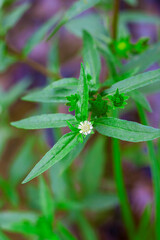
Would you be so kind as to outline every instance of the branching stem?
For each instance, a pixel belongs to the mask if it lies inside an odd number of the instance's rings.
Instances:
[[[13,46],[9,43],[8,42],[4,37],[0,36],[0,40],[4,41],[6,45],[8,51],[11,55],[16,57],[19,61],[24,63],[26,64],[35,70],[39,72],[43,75],[47,77],[53,78],[56,79],[62,78],[61,77],[59,74],[55,73],[54,73],[50,71],[45,67],[42,64],[38,63],[35,61],[29,58],[24,56],[23,53],[22,53],[19,51]]]

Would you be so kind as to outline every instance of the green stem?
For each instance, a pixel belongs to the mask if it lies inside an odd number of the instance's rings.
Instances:
[[[120,0],[114,0],[114,5],[113,14],[112,29],[112,35],[113,39],[116,39],[117,37],[118,21],[119,19],[119,12]]]
[[[134,232],[135,234],[134,227],[134,222],[131,211],[128,199],[127,193],[125,187],[123,176],[123,172],[121,162],[120,151],[120,147],[119,140],[113,138],[112,142],[113,150],[112,148],[113,154],[114,166],[114,170],[116,185],[119,199],[123,217],[128,233],[130,239],[134,239]]]
[[[154,193],[155,203],[155,224],[156,240],[160,240],[160,178],[159,173],[160,173],[158,160],[157,159],[154,147],[154,143],[152,141],[148,141],[147,143],[149,155],[151,160],[151,168],[153,180]],[[148,122],[147,117],[143,108],[138,104],[137,103],[137,107],[138,111],[141,121],[144,125],[148,125]]]
[[[123,217],[128,233],[130,239],[133,240],[134,240],[135,229],[133,217],[131,211],[125,186],[123,176],[123,172],[121,163],[121,159],[120,144],[119,140],[113,138],[112,141],[113,160],[114,162],[114,170],[116,185],[119,199]],[[115,0],[114,3],[113,15],[112,30],[112,35],[113,39],[116,39],[117,37],[117,33],[119,16],[119,12],[120,0]],[[118,117],[118,115],[115,111],[115,116],[113,117]],[[114,77],[114,82],[116,82],[116,80]]]

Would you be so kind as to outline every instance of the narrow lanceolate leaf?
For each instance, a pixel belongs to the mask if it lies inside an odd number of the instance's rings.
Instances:
[[[138,3],[138,1],[136,0],[124,0],[125,2],[132,6],[136,6]]]
[[[105,145],[104,146],[105,142],[104,139],[106,139],[101,136],[100,136],[90,149],[87,152],[85,156],[84,158],[83,156],[84,161],[82,166],[80,174],[81,182],[83,188],[82,188],[85,195],[90,195],[94,193],[98,188],[104,172],[106,161],[106,157],[104,153]],[[98,153],[102,152],[101,153],[101,154]],[[92,174],[89,173],[93,172],[92,173]],[[94,174],[94,179],[93,177]]]
[[[103,55],[107,63],[108,69],[109,69],[109,73],[112,78],[116,80],[117,78],[117,73],[116,66],[119,66],[120,64],[120,63],[114,55],[108,46],[109,45],[104,44],[100,42],[98,42],[98,47],[100,51]]]
[[[47,184],[42,176],[40,177],[39,190],[40,204],[42,213],[44,217],[45,217],[48,222],[48,223],[52,224],[53,220],[53,216],[54,206],[53,200],[49,187],[48,188]]]
[[[108,36],[109,35],[103,23],[103,21],[101,17],[98,13],[90,12],[91,13],[84,14],[80,16],[79,17],[74,19],[66,24],[65,27],[66,27],[68,31],[81,38],[82,38],[83,32],[85,30],[91,34],[91,35],[95,37],[100,36],[104,34]]]
[[[5,30],[9,30],[11,28],[18,22],[25,12],[29,9],[30,5],[29,3],[25,3],[23,4],[18,7],[17,7],[12,11],[7,14],[3,20],[3,24],[2,22],[3,27]]]
[[[88,9],[94,6],[99,3],[100,3],[101,0],[78,0],[80,1],[76,1],[66,12],[64,16],[53,31],[48,38],[48,39],[52,37],[57,31],[62,26],[76,16]]]
[[[136,89],[152,84],[158,81],[160,81],[160,69],[152,71],[150,71],[145,73],[139,74],[135,76],[125,79],[112,85],[112,87],[104,91],[103,94],[114,94],[116,92],[117,88],[119,89],[120,93],[125,93],[130,92]]]
[[[57,165],[59,164],[60,166],[59,168],[60,170],[59,176],[60,175],[70,166],[73,161],[74,160],[76,159],[83,149],[89,138],[90,137],[86,137],[83,142],[84,143],[78,143],[74,149],[71,149],[73,150],[69,152]]]
[[[77,86],[78,84],[78,79],[74,78],[65,78],[54,82],[45,88],[46,90],[58,88],[69,88],[69,89]]]
[[[152,112],[151,106],[150,105],[147,99],[144,94],[136,90],[129,93],[129,95],[133,98],[135,102],[140,104],[143,108],[150,112]]]
[[[79,107],[79,115],[78,117],[82,120],[87,120],[88,118],[88,105],[89,91],[87,79],[85,72],[85,70],[83,66],[83,64],[81,64],[81,69],[79,83],[78,89],[79,99],[78,105]]]
[[[19,152],[14,156],[13,161],[10,165],[9,174],[9,180],[12,184],[12,186],[15,186],[19,184],[24,178],[34,164],[35,157],[34,156],[33,149],[34,145],[37,140],[34,136],[27,138],[22,147],[21,147]],[[17,169],[19,170],[17,173]]]
[[[26,56],[31,52],[34,47],[42,41],[47,33],[55,23],[59,20],[60,16],[59,12],[57,15],[55,15],[41,26],[31,37],[27,42],[23,50],[24,55]]]
[[[95,122],[95,127],[97,131],[103,135],[111,137],[120,139],[121,140],[132,142],[139,142],[152,140],[160,137],[160,129],[158,129],[140,124],[139,123],[123,120],[122,120],[115,118],[101,118]]]
[[[22,95],[27,88],[30,84],[30,83],[29,79],[25,79],[23,80],[22,80],[14,86],[6,93],[2,93],[0,97],[0,101],[1,105],[5,108],[7,108]]]
[[[31,212],[25,212],[5,211],[1,211],[0,214],[0,228],[6,230],[10,231],[14,231],[15,229],[16,224],[21,223],[25,221],[28,221],[32,223],[36,223],[36,222],[38,218],[38,214]]]
[[[56,114],[47,114],[35,116],[18,121],[14,122],[11,123],[11,125],[18,128],[27,129],[40,129],[51,128],[55,128],[66,127],[67,125],[66,121],[70,121],[73,122],[75,121],[75,117],[73,115],[69,114],[58,113]]]
[[[58,228],[60,232],[60,234],[63,238],[61,239],[68,240],[76,240],[76,239],[69,231],[64,225],[61,225],[63,224],[59,222],[58,224]]]
[[[0,9],[2,7],[5,1],[6,0],[0,0]]]
[[[86,69],[88,66],[87,73],[88,73],[93,77],[92,82],[94,84],[98,83],[99,79],[100,70],[101,66],[100,61],[100,57],[98,52],[97,49],[95,42],[93,38],[88,32],[84,31],[83,34],[83,58]]]
[[[152,14],[153,15],[151,15],[144,13],[143,13],[139,11],[123,11],[123,13],[121,13],[120,18],[120,23],[125,24],[132,23],[130,22],[137,23],[148,23],[158,25],[160,25],[160,20],[158,14],[157,16]]]
[[[97,212],[108,210],[116,207],[118,204],[119,203],[118,198],[115,194],[103,193],[102,193],[97,192],[91,195],[90,195],[83,200],[83,202],[84,208],[85,208],[90,211],[95,211],[93,212],[99,211]],[[94,173],[93,174],[94,176]]]
[[[64,157],[75,147],[78,142],[78,134],[72,133],[68,133],[60,138],[60,140],[51,148],[49,152],[46,153],[46,154],[40,161],[32,170],[23,182],[24,183],[25,183],[31,180],[39,175],[48,169],[56,163],[58,162]]]
[[[66,103],[67,101],[66,97],[70,95],[75,93],[75,90],[63,89],[59,89],[56,91],[55,89],[55,91],[51,89],[45,89],[41,90],[35,91],[23,97],[22,99],[26,101],[37,102],[55,103]]]

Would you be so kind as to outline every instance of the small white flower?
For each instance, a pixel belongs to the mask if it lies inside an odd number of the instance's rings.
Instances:
[[[93,128],[92,124],[90,123],[92,122],[86,121],[82,122],[81,121],[78,127],[78,129],[81,129],[79,132],[85,135],[86,135],[90,134]]]

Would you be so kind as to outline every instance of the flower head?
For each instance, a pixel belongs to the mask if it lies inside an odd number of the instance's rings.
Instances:
[[[113,96],[108,96],[108,98],[112,101],[114,109],[115,108],[125,108],[123,107],[127,104],[126,101],[129,97],[124,95],[124,93],[120,94],[118,88],[116,92]]]
[[[80,122],[79,126],[77,126],[79,127],[77,128],[81,130],[79,132],[85,135],[91,134],[93,128],[92,123],[88,121],[83,121],[85,122]]]
[[[97,99],[93,100],[95,101],[90,101],[91,106],[92,116],[95,117],[105,116],[108,110],[108,108],[107,101],[102,99],[101,95],[98,94]]]
[[[124,37],[126,38],[122,38],[118,40],[114,41],[113,42],[114,51],[116,52],[117,56],[121,57],[122,58],[128,58],[128,54],[129,55],[133,45],[130,41],[130,37]]]

